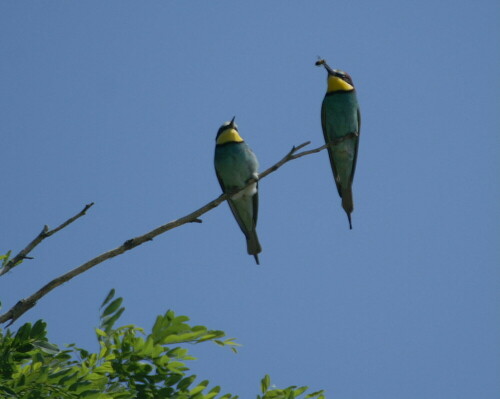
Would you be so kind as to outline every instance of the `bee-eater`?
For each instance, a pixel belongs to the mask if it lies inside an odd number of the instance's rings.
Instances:
[[[316,66],[323,65],[328,72],[327,83],[327,91],[323,100],[321,110],[321,120],[325,143],[332,144],[327,148],[334,177],[338,192],[342,200],[342,206],[347,215],[350,229],[352,228],[351,214],[354,208],[353,203],[352,184],[356,166],[361,122],[359,106],[354,85],[350,75],[343,71],[330,68],[324,60],[318,60]]]
[[[214,162],[217,177],[223,191],[225,193],[233,191],[243,187],[248,183],[250,179],[257,179],[259,163],[254,153],[242,138],[239,133],[233,117],[231,121],[223,124],[217,132]],[[255,257],[256,263],[259,264],[258,253],[262,251],[256,232],[256,227],[258,212],[258,183],[255,182],[243,190],[230,197],[228,201],[229,206],[239,226],[246,237],[247,245],[247,252]]]

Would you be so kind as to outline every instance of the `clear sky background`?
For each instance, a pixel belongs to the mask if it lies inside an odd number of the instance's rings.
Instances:
[[[246,253],[244,238],[225,203],[204,216],[202,224],[185,225],[97,267],[50,293],[14,325],[42,318],[48,322],[50,340],[59,344],[74,342],[95,351],[94,329],[102,300],[113,286],[128,308],[120,321],[150,328],[156,316],[168,309],[190,316],[193,323],[224,331],[243,345],[238,354],[209,344],[189,348],[199,360],[190,364],[194,372],[242,398],[254,398],[265,372],[277,386],[298,384],[326,390],[331,399],[490,399],[500,395],[500,94],[500,3],[496,1],[384,1],[191,2],[123,1],[4,1],[0,3],[0,125],[1,139],[0,252],[21,250],[47,224],[53,228],[89,203],[96,202],[88,215],[44,242],[32,254],[34,258],[0,279],[0,297],[5,311],[55,277],[133,237],[186,214],[221,194],[212,163],[217,128],[235,115],[241,133],[258,156],[263,170],[280,159],[292,146],[310,140],[313,147],[323,144],[319,110],[326,87],[326,71],[313,66],[319,54],[333,67],[349,71],[357,88],[363,121],[354,189],[355,208],[351,232],[334,185],[326,151],[291,162],[261,182],[258,231],[263,248],[260,267]]]

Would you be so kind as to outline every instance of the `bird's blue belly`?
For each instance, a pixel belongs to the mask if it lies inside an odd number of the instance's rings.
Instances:
[[[234,187],[234,188],[244,186],[250,178],[254,177],[258,166],[255,156],[249,151],[243,143],[231,144],[216,148],[215,166],[218,173],[227,188]]]

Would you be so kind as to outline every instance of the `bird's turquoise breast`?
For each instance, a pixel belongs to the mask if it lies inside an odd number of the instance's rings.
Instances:
[[[237,187],[245,185],[247,181],[257,173],[258,167],[258,162],[255,156],[246,143],[242,142],[238,143],[232,142],[216,147],[214,161],[217,172],[227,188],[232,187]]]
[[[358,104],[355,91],[352,92],[336,92],[325,96],[322,106],[326,131],[331,139],[341,137],[353,132],[359,132],[358,113]]]

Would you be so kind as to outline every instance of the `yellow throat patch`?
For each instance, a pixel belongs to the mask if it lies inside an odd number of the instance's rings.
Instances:
[[[224,144],[228,142],[242,142],[244,141],[241,137],[236,129],[230,128],[225,130],[221,133],[217,139],[216,144],[220,145]]]
[[[328,86],[327,91],[328,93],[332,92],[343,91],[350,91],[354,90],[354,87],[340,78],[336,76],[331,76],[331,74],[328,78]]]

